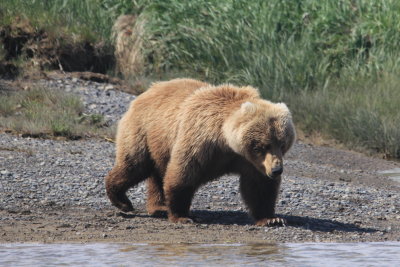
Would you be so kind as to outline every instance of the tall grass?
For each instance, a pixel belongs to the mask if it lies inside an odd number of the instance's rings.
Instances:
[[[259,1],[230,0],[218,1],[197,1],[155,0],[146,6],[139,19],[146,21],[146,46],[144,51],[153,64],[149,66],[149,72],[161,72],[180,68],[197,76],[202,76],[213,82],[233,82],[258,86],[265,97],[278,101],[288,102],[298,123],[307,131],[317,130],[354,147],[365,148],[394,157],[400,157],[399,114],[400,100],[399,96],[400,52],[398,45],[400,41],[400,2],[395,0],[382,1],[362,0],[317,1],[313,0],[283,1],[279,0]]]
[[[351,81],[342,79],[336,87],[330,86],[324,90],[317,90],[313,92],[302,91],[297,94],[292,94],[287,96],[287,100],[293,110],[294,116],[303,128],[309,131],[315,131],[324,133],[340,141],[350,147],[377,152],[387,157],[400,158],[400,132],[399,128],[400,122],[400,89],[399,91],[400,77],[397,75],[385,73],[378,81],[370,77],[359,78]]]
[[[341,75],[343,68],[353,65],[353,69],[363,66],[377,70],[397,51],[396,44],[400,39],[400,12],[400,2],[393,0],[378,2],[370,0],[351,1],[347,0],[335,1],[319,1],[313,0],[283,1],[279,0],[261,1],[228,0],[220,1],[198,1],[154,0],[146,7],[140,18],[147,21],[147,38],[150,40],[147,53],[154,57],[155,70],[164,70],[177,67],[190,68],[196,72],[200,72],[212,80],[223,81],[228,79],[240,82],[256,84],[274,91],[293,89],[311,89],[323,87],[326,82]]]
[[[167,0],[56,0],[50,1],[28,0],[3,0],[0,7],[0,24],[20,16],[26,17],[38,27],[73,40],[84,39],[98,43],[106,42],[112,50],[111,29],[117,16],[125,13],[136,14],[144,29],[142,52],[147,64],[145,74],[155,77],[171,73],[179,73],[205,79],[213,83],[230,82],[241,84],[249,84],[259,87],[264,97],[288,103],[298,124],[306,131],[319,131],[354,147],[366,149],[400,158],[399,110],[400,48],[400,1],[348,0],[328,1],[306,0],[252,0],[213,0],[191,1]]]

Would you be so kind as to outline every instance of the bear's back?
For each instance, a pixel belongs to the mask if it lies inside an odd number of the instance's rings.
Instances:
[[[148,90],[135,99],[132,103],[135,107],[135,109],[144,115],[148,115],[153,120],[156,118],[167,118],[177,113],[180,105],[188,97],[196,90],[202,87],[208,86],[210,84],[191,79],[175,79],[170,81],[154,83]],[[151,120],[146,122],[151,123]]]

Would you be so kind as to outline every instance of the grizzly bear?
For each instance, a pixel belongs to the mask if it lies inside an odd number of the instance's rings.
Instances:
[[[286,105],[282,103],[275,104],[261,98],[257,89],[250,87],[238,87],[227,84],[216,86],[190,79],[176,79],[171,81],[155,83],[145,92],[132,101],[128,110],[119,122],[116,139],[116,163],[105,179],[107,194],[113,205],[125,212],[133,211],[133,206],[125,193],[128,189],[147,179],[148,188],[147,211],[151,216],[166,210],[171,222],[187,223],[192,221],[189,217],[189,211],[194,194],[201,185],[225,174],[236,174],[240,176],[240,189],[242,197],[257,225],[261,226],[284,225],[286,221],[275,216],[275,207],[283,169],[282,157],[294,143],[295,131],[290,112]]]

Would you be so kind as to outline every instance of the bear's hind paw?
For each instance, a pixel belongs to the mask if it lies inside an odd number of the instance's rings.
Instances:
[[[195,222],[191,219],[187,217],[169,217],[169,221],[175,223],[191,224]]]
[[[127,213],[129,212],[133,212],[135,211],[132,205],[133,204],[127,203],[119,203],[116,205],[115,206],[123,212]]]
[[[286,226],[286,220],[282,218],[276,217],[272,218],[266,218],[258,220],[257,220],[255,224],[258,226],[265,226],[269,227],[276,226]]]
[[[167,207],[164,205],[158,205],[150,206],[150,204],[147,208],[147,211],[150,216],[155,217],[166,217],[167,215]]]
[[[155,210],[151,212],[148,212],[148,214],[152,217],[159,218],[163,218],[167,217],[167,211],[159,210]]]

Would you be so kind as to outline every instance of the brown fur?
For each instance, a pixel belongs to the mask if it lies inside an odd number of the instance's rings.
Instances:
[[[178,79],[170,81],[157,83],[131,103],[130,107],[119,123],[117,135],[117,148],[115,165],[106,178],[107,194],[114,205],[124,211],[133,211],[132,204],[126,196],[126,191],[147,178],[148,192],[147,211],[152,214],[167,210],[171,222],[189,222],[189,210],[194,193],[201,185],[226,173],[239,174],[242,196],[258,225],[282,224],[283,220],[275,218],[275,205],[281,178],[282,157],[291,146],[296,136],[289,111],[284,104],[275,104],[261,99],[257,90],[251,87],[237,87],[229,85],[214,86],[191,79]]]

